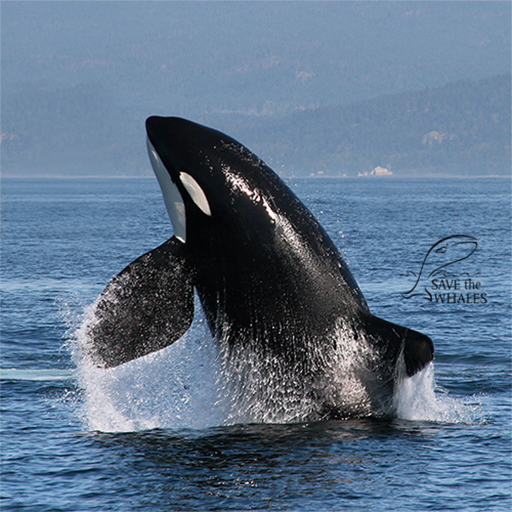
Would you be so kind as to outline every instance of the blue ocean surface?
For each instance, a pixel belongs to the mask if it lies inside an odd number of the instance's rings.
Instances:
[[[397,394],[397,410],[393,418],[299,423],[241,423],[225,415],[219,402],[216,351],[199,312],[190,333],[167,349],[112,370],[89,369],[80,357],[78,346],[90,306],[111,278],[139,256],[173,235],[156,179],[3,179],[1,239],[1,509],[7,511],[192,511],[196,510],[379,511],[511,511],[511,339],[511,194],[509,178],[467,179],[404,179],[394,178],[296,179],[287,183],[311,210],[340,249],[375,315],[426,333],[435,341],[435,363],[403,384]],[[407,299],[403,294],[414,286],[429,249],[438,241],[458,235],[474,238],[477,249],[418,285],[417,294]]]

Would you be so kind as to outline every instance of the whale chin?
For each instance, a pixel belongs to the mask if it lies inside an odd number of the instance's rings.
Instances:
[[[174,236],[180,241],[186,243],[186,213],[184,201],[177,186],[173,180],[169,172],[163,163],[159,155],[147,137],[147,148],[149,157],[151,164],[160,186],[163,196],[166,208],[173,227]]]

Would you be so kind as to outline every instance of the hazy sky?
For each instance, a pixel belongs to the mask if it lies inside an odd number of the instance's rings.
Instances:
[[[476,79],[510,71],[510,31],[511,3],[486,1],[356,2],[159,2],[3,1],[1,6],[2,70],[2,90],[12,89],[27,81],[46,89],[61,89],[84,83],[98,83],[110,90],[120,105],[146,108],[154,113],[177,114],[200,118],[205,112],[230,111],[264,114],[277,114],[312,106],[351,102],[393,92],[441,85],[454,80],[470,78]]]

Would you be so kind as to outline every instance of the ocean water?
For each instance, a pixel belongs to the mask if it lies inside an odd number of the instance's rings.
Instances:
[[[77,349],[89,308],[111,277],[144,252],[167,240],[173,232],[155,179],[13,179],[2,179],[1,300],[1,509],[7,511],[111,511],[276,510],[301,511],[511,511],[511,497],[511,192],[509,179],[299,179],[288,183],[318,218],[343,253],[374,314],[428,334],[435,341],[435,364],[402,384],[395,397],[396,413],[392,418],[302,423],[245,423],[226,413],[218,394],[219,363],[215,345],[210,340],[199,310],[191,331],[168,349],[113,370],[103,371],[86,366]],[[476,243],[444,248],[425,260],[430,248],[443,239],[453,242],[455,234],[472,238]],[[424,272],[412,298],[403,296],[417,281],[423,263]]]

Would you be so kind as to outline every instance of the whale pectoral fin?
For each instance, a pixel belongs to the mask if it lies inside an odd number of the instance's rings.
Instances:
[[[162,349],[179,339],[191,325],[194,313],[194,296],[191,276],[180,250],[183,244],[173,237],[162,245],[140,257],[128,266],[110,282],[100,296],[95,307],[92,320],[88,323],[88,354],[97,365],[103,367],[113,367]]]
[[[366,332],[374,342],[376,347],[383,355],[383,359],[395,367],[399,356],[403,352],[404,359],[407,375],[410,377],[424,368],[426,364],[433,360],[434,354],[434,348],[432,340],[427,336],[419,332],[392,323],[369,314],[363,321]]]

